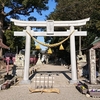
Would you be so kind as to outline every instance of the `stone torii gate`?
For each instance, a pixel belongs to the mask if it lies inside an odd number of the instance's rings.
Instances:
[[[72,81],[71,79],[70,83],[73,84],[78,82],[77,77],[76,62],[75,44],[75,36],[86,36],[87,34],[87,32],[85,31],[79,31],[74,29],[75,26],[81,26],[85,25],[87,21],[89,21],[90,18],[86,18],[86,19],[71,21],[55,21],[51,20],[43,21],[22,21],[14,19],[11,19],[12,23],[13,21],[15,25],[23,27],[26,27],[26,30],[23,30],[23,32],[18,31],[16,32],[15,30],[14,35],[15,36],[26,36],[25,54],[25,59],[24,74],[22,83],[25,84],[26,84],[30,83],[29,76],[29,68],[30,60],[29,62],[30,56],[30,45],[31,37],[25,32],[27,31],[33,36],[69,36],[71,32],[73,32],[74,30],[74,32],[70,37],[70,46],[71,62],[72,77]],[[32,28],[35,27],[33,28],[40,27],[45,27],[47,28],[46,32],[34,32],[32,29],[31,31],[31,26]],[[64,31],[54,31],[54,27],[70,27],[70,30]]]

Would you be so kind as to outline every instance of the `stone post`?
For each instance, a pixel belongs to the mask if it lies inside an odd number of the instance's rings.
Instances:
[[[95,50],[91,48],[89,51],[89,61],[90,73],[89,78],[90,76],[90,83],[92,84],[96,84],[97,83],[96,78],[96,59]]]

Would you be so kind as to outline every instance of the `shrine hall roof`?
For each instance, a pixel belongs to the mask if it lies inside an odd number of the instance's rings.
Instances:
[[[100,48],[100,38],[98,38],[91,43],[93,49],[97,49]]]
[[[98,42],[94,45],[93,46],[93,47],[91,48],[96,49],[100,48],[100,41]]]

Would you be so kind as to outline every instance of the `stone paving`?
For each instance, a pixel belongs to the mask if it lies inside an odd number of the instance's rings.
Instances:
[[[94,99],[99,100],[100,100],[100,98],[85,97],[87,96],[83,94],[82,94],[77,90],[75,86],[77,85],[75,84],[70,84],[69,81],[71,78],[71,73],[67,68],[63,66],[51,65],[44,65],[39,68],[41,69],[38,69],[36,74],[31,77],[31,84],[24,85],[22,84],[18,84],[14,86],[10,86],[12,87],[10,88],[9,89],[0,91],[0,100],[93,100],[91,99],[96,100]],[[51,74],[49,75],[52,79],[53,76],[53,82],[54,80],[53,87],[59,89],[60,91],[60,93],[59,94],[55,93],[39,93],[41,92],[35,93],[30,93],[29,90],[30,86],[31,88],[35,88],[35,82],[34,82],[36,77],[44,77],[44,75],[44,74],[46,75]],[[44,83],[43,85],[41,81],[41,84],[38,85],[44,87]],[[51,84],[50,82],[49,86],[50,88]],[[48,80],[48,76],[46,76],[45,77],[47,77]],[[46,86],[46,83],[45,84]]]
[[[43,78],[42,81],[44,78],[44,76],[47,82],[48,80],[52,83],[51,80],[52,82],[52,77],[53,79],[53,83],[54,81],[53,86],[54,87],[66,87],[69,83],[70,78],[71,80],[71,74],[69,70],[63,66],[59,66],[55,65],[56,66],[50,65],[44,65],[46,66],[42,66],[39,70],[38,68],[37,72],[32,81],[34,81],[36,77],[39,77],[40,80],[41,76]],[[51,79],[49,79],[50,76]],[[45,83],[47,84],[49,83]]]

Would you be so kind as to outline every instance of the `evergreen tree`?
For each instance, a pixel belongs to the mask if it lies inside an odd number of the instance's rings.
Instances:
[[[20,15],[26,16],[27,17],[28,15],[28,20],[36,20],[36,19],[33,14],[32,16],[29,15],[35,11],[37,11],[40,15],[42,14],[41,11],[43,10],[47,10],[48,8],[47,3],[48,5],[48,0],[0,0],[0,38],[4,40],[3,42],[9,46],[11,47],[9,48],[14,49],[11,51],[14,51],[16,47],[17,44],[19,47],[20,48],[24,48],[23,45],[24,47],[23,43],[24,45],[23,41],[24,43],[24,38],[22,37],[15,37],[13,36],[14,28],[17,32],[17,30],[21,30],[23,28],[14,27],[16,26],[11,26],[12,24],[11,25],[9,17],[10,18],[19,19],[24,20],[22,19],[21,19]],[[5,13],[5,9],[7,9],[6,11]]]
[[[84,26],[83,25],[81,30],[86,30],[88,33],[86,37],[82,37],[82,47],[83,49],[88,47],[94,39],[96,36],[100,37],[100,0],[87,0],[89,1],[85,0],[55,0],[57,1],[57,5],[55,10],[48,16],[47,17],[48,21],[50,19],[58,21],[64,21],[68,20],[66,21],[79,20],[84,19],[90,17],[90,21]],[[53,41],[58,42],[65,37],[45,37],[45,41],[48,42],[48,41],[52,43]],[[79,47],[79,37],[76,37],[76,48],[78,51]],[[66,41],[64,44],[65,47],[68,51],[69,49],[69,41]],[[58,31],[70,29],[65,27],[66,28],[55,28],[55,30],[60,30]],[[79,30],[81,28],[79,27],[75,27]]]

